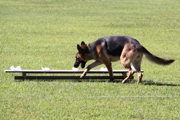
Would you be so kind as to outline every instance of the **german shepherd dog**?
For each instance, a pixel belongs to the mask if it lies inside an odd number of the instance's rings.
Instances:
[[[100,38],[99,39],[91,43],[87,46],[83,40],[81,43],[81,47],[78,43],[77,47],[78,51],[76,55],[76,60],[73,66],[77,68],[81,63],[81,67],[84,68],[87,61],[94,59],[96,61],[95,62],[87,66],[86,70],[83,73],[80,77],[81,78],[85,77],[86,73],[91,69],[99,65],[103,64],[107,67],[109,74],[110,78],[110,82],[114,80],[113,75],[111,62],[114,62],[120,60],[122,65],[129,71],[129,75],[121,82],[124,83],[133,76],[134,72],[131,67],[131,63],[132,63],[138,74],[138,79],[137,83],[141,82],[143,76],[141,72],[141,61],[144,53],[146,57],[146,58],[151,61],[157,64],[162,65],[168,65],[175,61],[171,59],[166,59],[160,58],[152,54],[135,39],[131,37],[127,36],[110,36],[106,37]]]

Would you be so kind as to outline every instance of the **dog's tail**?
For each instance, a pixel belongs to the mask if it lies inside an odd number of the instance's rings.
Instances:
[[[145,47],[141,46],[139,50],[140,50],[140,52],[144,53],[147,59],[150,61],[160,65],[168,65],[174,62],[176,60],[168,59],[164,59],[156,56],[150,53]]]

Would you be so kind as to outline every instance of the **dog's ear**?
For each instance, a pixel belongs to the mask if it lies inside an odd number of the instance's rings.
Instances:
[[[82,51],[82,49],[78,43],[77,46],[78,51]]]
[[[85,45],[85,42],[83,41],[82,40],[81,45]]]
[[[81,43],[81,48],[86,51],[87,50],[87,46],[83,40]]]

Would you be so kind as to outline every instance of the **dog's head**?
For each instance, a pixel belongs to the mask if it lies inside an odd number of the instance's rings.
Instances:
[[[81,43],[81,47],[78,43],[77,47],[78,51],[76,55],[76,60],[74,64],[74,68],[75,66],[77,68],[80,64],[81,62],[81,68],[84,68],[87,61],[88,61],[87,58],[87,54],[88,48],[84,41],[82,41]]]

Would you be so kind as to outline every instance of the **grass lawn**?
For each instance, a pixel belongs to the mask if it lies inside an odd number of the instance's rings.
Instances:
[[[180,56],[180,2],[176,0],[128,0],[124,1],[120,0],[98,0],[94,1],[90,0],[1,0],[0,3],[0,91],[0,119],[92,119],[168,119],[180,119]],[[168,66],[161,66],[151,63],[143,57],[142,67],[144,77],[141,84],[137,85],[137,76],[135,73],[135,79],[130,81],[126,84],[116,83],[109,83],[99,80],[78,82],[78,80],[61,80],[63,81],[55,80],[50,81],[44,80],[39,80],[14,81],[14,74],[4,73],[4,69],[10,69],[10,66],[21,66],[22,69],[41,69],[41,67],[48,67],[54,70],[71,70],[75,60],[75,55],[77,51],[76,45],[84,41],[87,43],[93,42],[99,38],[112,35],[127,35],[135,38],[152,53],[160,57],[170,59],[176,59],[174,63]],[[114,69],[124,69],[118,61],[112,65]],[[102,65],[94,69],[99,69],[105,65]],[[89,61],[88,64],[94,61]]]

